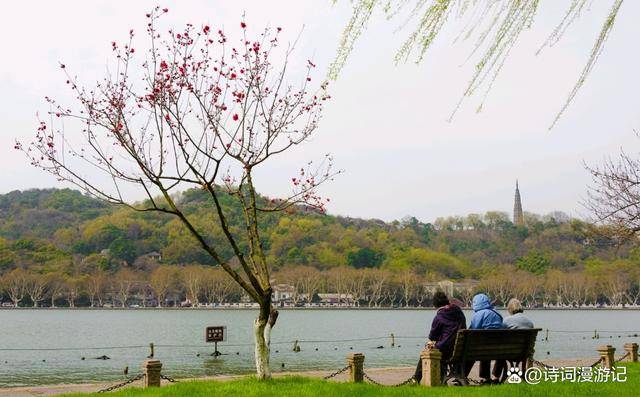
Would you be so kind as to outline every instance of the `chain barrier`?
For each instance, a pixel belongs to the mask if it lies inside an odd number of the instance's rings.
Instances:
[[[400,383],[393,385],[393,387],[398,387],[403,386],[408,384],[412,384],[416,382],[415,378],[413,376]]]
[[[603,362],[603,358],[602,357],[597,360],[597,361],[590,365],[591,368],[595,368],[596,366],[602,362]]]
[[[373,384],[377,386],[384,386],[384,385],[376,381],[370,377],[369,377],[367,373],[364,373],[363,375],[364,379]]]
[[[556,367],[552,366],[551,366],[540,361],[533,359],[532,360],[532,364],[533,364],[539,367],[546,369],[551,369]]]
[[[620,362],[626,358],[630,355],[630,352],[625,353],[623,356],[622,356],[615,360],[615,362]]]
[[[136,381],[143,379],[145,375],[144,374],[140,374],[136,376],[127,380],[127,381],[99,390],[97,393],[103,393],[112,391],[123,387]]]
[[[147,348],[149,345],[129,345],[127,346],[84,347],[62,347],[40,348],[0,348],[0,351],[78,351],[132,349],[140,349]],[[330,343],[353,342],[383,340],[389,339],[389,335],[383,335],[385,336],[359,338],[343,339],[311,340],[298,339],[298,343]],[[209,347],[208,345],[192,344],[156,344],[155,347],[186,348],[205,348]],[[593,334],[594,330],[587,330],[583,331],[577,330],[556,330],[548,329],[547,331],[551,333],[570,334]],[[598,334],[602,333],[613,334],[629,334],[628,337],[636,337],[640,335],[640,331],[615,331],[597,330]],[[427,336],[409,335],[396,335],[395,338],[408,340],[415,339],[426,340]],[[235,343],[224,345],[227,347],[238,347],[253,346],[253,343]],[[295,340],[290,341],[272,341],[270,345],[280,345],[293,344]]]
[[[161,374],[160,377],[162,379],[166,380],[171,383],[177,383],[178,381],[171,377],[166,375]]]
[[[389,385],[383,384],[373,379],[365,372],[364,374],[363,372],[364,379],[368,381],[368,382],[377,386],[388,387],[398,387],[414,383],[416,379],[412,376],[404,381],[397,384]]]
[[[134,345],[130,346],[120,346],[98,347],[70,347],[48,348],[0,348],[0,351],[76,351],[109,350],[134,349],[148,348],[148,345]]]
[[[557,367],[549,365],[537,360],[533,359],[532,363],[537,366],[546,369],[550,369],[557,368]],[[587,367],[593,368],[595,367],[603,361],[603,358],[600,358],[592,364]],[[617,360],[615,361],[617,362],[627,357],[628,353],[621,357]]]
[[[483,385],[483,381],[482,380],[478,380],[471,378],[470,379],[467,375],[466,379],[468,382],[477,385]]]
[[[588,367],[594,369],[598,364],[604,362],[604,358],[601,357],[595,362]],[[584,367],[582,368],[578,368],[578,373],[581,374],[582,374],[582,369],[583,371]]]
[[[113,346],[91,347],[62,347],[40,348],[0,348],[0,351],[75,351],[108,350],[131,349],[141,349],[148,348],[148,345],[129,345],[127,346]],[[367,341],[384,340],[389,339],[389,335],[384,336],[360,338],[342,339],[312,340],[297,339],[297,343],[330,343],[353,342]],[[194,344],[155,344],[155,347],[160,348],[164,347],[173,348],[208,348],[208,345]],[[254,346],[253,342],[247,343],[237,343],[225,344],[225,347],[241,347]],[[289,341],[272,341],[270,345],[286,345],[293,344],[295,340]],[[412,339],[417,338],[426,340],[426,336],[406,337],[396,336],[396,339]]]
[[[338,370],[328,375],[323,377],[324,380],[327,380],[335,377],[341,374],[346,371],[351,367],[349,366],[345,366],[345,367]]]

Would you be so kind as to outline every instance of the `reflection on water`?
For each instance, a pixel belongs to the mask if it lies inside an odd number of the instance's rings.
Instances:
[[[148,343],[155,343],[155,357],[163,361],[163,373],[175,377],[246,373],[253,372],[252,324],[257,312],[248,310],[0,310],[2,333],[0,340],[0,386],[11,386],[60,383],[76,383],[124,379],[123,370],[128,365],[130,375],[136,375],[149,352]],[[431,310],[283,310],[273,331],[272,364],[274,371],[287,370],[336,369],[344,365],[347,354],[357,351],[365,353],[367,366],[400,366],[413,365],[424,342],[424,336],[435,312]],[[544,330],[536,346],[537,359],[560,358],[596,358],[595,347],[601,344],[613,344],[621,353],[624,342],[640,340],[635,334],[640,334],[640,311],[626,310],[532,310],[526,312],[538,327],[551,330],[548,341],[543,341]],[[213,345],[204,344],[204,328],[213,325],[227,325],[228,341],[219,344],[219,350],[226,354],[217,358],[212,357]],[[301,352],[292,351],[294,340],[300,340]],[[6,350],[11,349],[69,349],[78,350]],[[391,347],[390,333],[395,335],[396,345]],[[592,339],[595,330],[599,331],[600,339]],[[94,359],[103,355],[109,356],[109,360]],[[465,311],[468,322],[472,313]],[[97,346],[107,349],[94,350]]]

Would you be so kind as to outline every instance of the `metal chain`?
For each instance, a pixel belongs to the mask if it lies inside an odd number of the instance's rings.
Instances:
[[[337,376],[338,375],[344,372],[350,368],[350,366],[346,366],[346,367],[340,369],[328,375],[323,377],[324,380],[327,380]]]
[[[404,381],[400,383],[391,385],[386,385],[379,382],[378,382],[370,377],[367,373],[362,374],[366,380],[373,384],[378,386],[389,387],[398,387],[406,385],[414,382],[415,378],[412,376]]]
[[[540,361],[534,359],[532,362],[533,364],[543,368],[545,369],[549,369],[556,368],[555,366],[551,366]],[[603,358],[599,358],[598,360],[589,366],[589,367],[593,368],[602,362]],[[620,360],[625,359],[626,355],[618,359]]]
[[[591,365],[589,366],[592,368],[596,367],[599,364],[603,361],[603,358],[602,357],[600,358],[595,362]]]
[[[365,373],[363,375],[365,380],[366,380],[375,385],[380,386],[384,386],[384,385],[374,380]]]
[[[400,383],[393,385],[393,387],[398,387],[403,386],[409,384],[411,384],[415,382],[415,379],[412,375],[411,377],[404,381]]]
[[[545,369],[547,369],[556,368],[554,367],[537,360],[533,359],[532,358],[532,362],[535,366],[536,365]]]
[[[178,381],[171,377],[166,375],[161,374],[160,377],[162,379],[166,380],[171,383],[177,383]]]
[[[482,383],[483,382],[470,378],[467,377],[466,380],[471,383],[478,385],[481,385]]]
[[[136,376],[127,380],[127,381],[114,385],[104,389],[99,390],[97,393],[100,393],[109,392],[120,388],[139,380],[143,379],[145,375],[144,374],[140,374]]]
[[[619,358],[614,361],[616,362],[620,362],[626,358],[630,355],[630,352],[628,352]]]
[[[599,364],[604,361],[604,358],[601,357],[595,362],[588,367],[590,368],[594,368]],[[578,373],[581,375],[584,368],[587,368],[585,367],[581,367],[583,368],[578,368]]]

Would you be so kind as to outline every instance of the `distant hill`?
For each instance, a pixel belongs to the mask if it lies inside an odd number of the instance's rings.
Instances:
[[[423,223],[412,217],[388,223],[378,220],[355,219],[315,213],[298,209],[290,213],[267,214],[262,219],[262,233],[271,263],[277,268],[289,265],[307,265],[322,269],[340,266],[410,269],[420,273],[430,273],[453,278],[475,277],[485,267],[500,264],[513,264],[533,272],[552,267],[565,269],[578,267],[589,258],[605,260],[626,255],[631,247],[614,247],[609,242],[595,237],[593,226],[560,213],[543,216],[525,213],[526,227],[516,227],[505,213],[491,212],[460,217],[439,218],[433,224]],[[107,204],[70,189],[34,189],[0,194],[0,273],[19,267],[48,272],[84,273],[98,267],[108,270],[116,270],[124,265],[145,269],[147,253],[158,252],[165,264],[199,263],[210,264],[211,260],[196,244],[177,219],[161,213],[141,213]],[[208,197],[200,190],[188,190],[179,199],[194,222],[227,259],[233,256],[226,245]],[[232,215],[229,220],[236,235],[241,236],[242,216],[231,197],[224,197],[223,203]]]

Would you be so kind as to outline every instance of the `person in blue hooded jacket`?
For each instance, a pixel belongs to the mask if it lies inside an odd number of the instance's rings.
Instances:
[[[469,329],[499,329],[503,328],[503,318],[494,308],[489,298],[486,294],[480,293],[473,297],[472,304],[473,313]]]
[[[486,294],[480,293],[473,297],[472,304],[473,313],[469,329],[499,329],[503,328],[503,317],[496,311],[494,309],[490,299]],[[481,361],[480,363],[479,374],[484,383],[491,383],[491,361]],[[468,372],[473,365],[473,363],[467,363]]]

